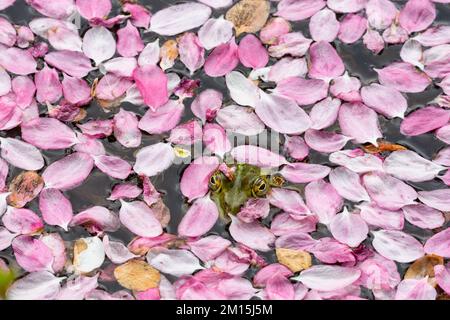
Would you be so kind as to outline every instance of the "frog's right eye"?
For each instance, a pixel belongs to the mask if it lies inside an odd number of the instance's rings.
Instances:
[[[211,190],[214,192],[218,191],[221,189],[222,185],[222,173],[220,172],[215,172],[211,177],[208,185],[210,190]]]

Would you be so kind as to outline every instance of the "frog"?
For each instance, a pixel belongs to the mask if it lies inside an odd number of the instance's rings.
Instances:
[[[272,187],[281,187],[285,182],[282,176],[278,174],[270,174],[265,172],[259,167],[248,164],[236,164],[228,167],[231,174],[224,174],[223,170],[216,170],[211,176],[209,180],[210,197],[216,205],[219,211],[220,217],[224,220],[229,221],[231,215],[237,215],[241,209],[250,198],[265,198],[270,192]]]

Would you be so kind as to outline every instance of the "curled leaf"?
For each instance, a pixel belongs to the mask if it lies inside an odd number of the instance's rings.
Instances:
[[[265,0],[241,0],[228,10],[226,14],[226,19],[232,22],[236,31],[236,35],[238,36],[242,33],[255,33],[263,28],[269,16],[270,6],[269,1]]]

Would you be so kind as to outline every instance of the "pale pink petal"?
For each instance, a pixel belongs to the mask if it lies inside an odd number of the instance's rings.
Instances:
[[[311,110],[309,115],[312,122],[311,129],[320,130],[328,127],[332,125],[337,119],[341,103],[340,99],[333,99],[329,97],[315,104]]]
[[[178,235],[185,237],[198,237],[203,235],[209,231],[214,225],[219,217],[219,213],[216,204],[208,197],[210,196],[205,196],[194,201],[192,205],[186,213],[178,226]]]
[[[416,260],[424,255],[424,250],[422,244],[415,238],[401,231],[393,230],[381,230],[377,231],[373,231],[374,238],[372,244],[376,251],[384,257],[398,262],[405,263],[411,262]]]
[[[49,68],[45,64],[44,68],[35,74],[35,83],[37,91],[36,94],[37,101],[44,104],[47,103],[55,103],[59,100],[62,95],[62,87],[59,78],[58,73],[55,69]]]
[[[230,226],[229,231],[234,240],[247,246],[253,249],[265,252],[271,250],[271,246],[275,241],[275,237],[270,231],[270,230],[263,226],[258,222],[247,223],[243,222],[238,218],[231,216],[232,221]]]
[[[9,167],[7,162],[0,158],[0,192],[2,192],[6,190],[6,186],[8,173],[9,171]],[[2,213],[3,215],[4,210],[3,209],[3,204],[0,204],[0,217]]]
[[[43,0],[26,0],[27,3],[43,15],[54,18],[59,19],[63,19],[67,18],[76,10],[75,5],[73,0],[63,0],[55,2],[50,2]]]
[[[266,49],[262,44],[258,38],[252,34],[248,34],[243,37],[239,43],[238,52],[239,59],[242,64],[247,67],[255,69],[260,68],[266,66],[269,60],[269,56]]]
[[[238,46],[236,45],[234,37],[228,42],[218,46],[210,53],[206,59],[204,66],[204,70],[207,75],[211,77],[218,77],[223,76],[227,74],[237,67],[239,63],[238,50]]]
[[[74,77],[81,78],[85,77],[89,72],[93,70],[90,60],[83,53],[79,52],[63,50],[49,53],[45,56],[45,61],[50,65]]]
[[[388,0],[369,0],[366,5],[366,12],[368,20],[369,25],[373,28],[383,30],[387,28],[391,25],[395,18],[398,11],[396,7],[392,1]]]
[[[47,271],[40,271],[31,273],[20,279],[14,282],[8,290],[6,295],[8,300],[50,300],[55,298],[58,294],[60,290],[60,282],[65,278],[59,278]]]
[[[444,216],[441,212],[437,210],[422,204],[417,204],[413,205],[409,205],[402,208],[404,215],[406,220],[412,224],[424,229],[433,229],[441,227],[445,222]]]
[[[309,148],[302,137],[298,136],[289,136],[285,135],[285,142],[284,147],[285,151],[289,154],[289,156],[295,159],[300,161],[304,159],[308,156],[309,152]]]
[[[320,41],[311,45],[310,50],[310,62],[309,71],[308,75],[312,78],[317,79],[321,79],[327,81],[340,76],[344,73],[345,67],[342,60],[336,51],[329,43],[324,41]]]
[[[76,0],[76,4],[79,14],[86,19],[90,20],[94,18],[100,18],[102,19],[108,16],[111,10],[112,6],[110,0],[100,0],[96,1],[86,0]]]
[[[37,118],[21,125],[22,132],[22,138],[27,142],[35,146],[45,150],[65,149],[73,145],[78,141],[74,132],[67,126],[58,120],[51,118]]]
[[[394,151],[384,160],[383,165],[384,171],[402,180],[417,182],[429,181],[435,178],[439,173],[445,169],[445,167],[432,162],[422,157],[413,151],[407,150]]]
[[[191,105],[191,109],[195,116],[201,119],[204,124],[207,120],[209,121],[215,118],[217,111],[222,107],[223,94],[217,90],[211,89],[206,89],[196,96],[194,100]]]
[[[367,19],[359,15],[355,14],[348,14],[341,20],[339,30],[338,37],[342,42],[347,44],[351,44],[359,40],[365,32],[367,28]]]
[[[33,81],[29,77],[23,76],[16,76],[12,81],[12,90],[16,96],[16,102],[19,107],[23,108],[27,107],[32,103],[36,89]]]
[[[225,77],[228,90],[230,91],[230,95],[233,100],[240,105],[244,106],[248,106],[255,107],[260,99],[260,90],[252,81],[247,78],[241,73],[236,71],[232,71]]]
[[[342,243],[346,244],[351,247],[357,247],[361,242],[365,240],[369,231],[368,227],[366,223],[361,217],[358,213],[352,213],[347,210],[347,208],[344,208],[343,212],[339,213],[332,219],[330,223],[329,228],[334,238]]]
[[[9,138],[0,138],[0,142],[1,154],[2,158],[14,166],[26,170],[37,170],[41,169],[44,165],[44,160],[41,153],[37,148],[32,145],[17,139]]]
[[[57,189],[45,189],[40,193],[39,200],[39,208],[45,222],[50,225],[59,226],[67,231],[68,229],[68,225],[72,219],[73,215],[72,206],[69,200]]]
[[[291,27],[290,23],[283,18],[276,17],[269,20],[266,24],[260,31],[260,37],[261,41],[265,44],[270,44],[277,43],[279,37],[290,32],[291,31]]]
[[[117,241],[111,241],[108,236],[109,235],[105,235],[103,238],[103,244],[105,251],[106,256],[115,264],[120,264],[124,263],[129,260],[134,258],[137,257],[137,256],[130,252],[126,246],[121,242]]]
[[[167,140],[172,143],[175,144],[187,145],[191,145],[198,141],[202,140],[202,133],[203,135],[201,124],[196,120],[192,120],[185,123],[179,125],[173,129],[172,129],[169,137]]]
[[[16,234],[10,233],[5,227],[0,227],[0,250],[2,250],[2,251],[6,249],[11,246],[12,240],[18,235]]]
[[[343,135],[331,132],[308,129],[305,134],[305,141],[310,148],[317,151],[321,152],[328,153],[334,152],[342,149],[347,143],[351,139]]]
[[[230,241],[219,236],[213,235],[203,237],[199,239],[192,242],[188,242],[191,251],[204,262],[210,261],[214,259],[220,255],[231,245]]]
[[[424,67],[422,62],[422,58],[423,54],[421,45],[418,41],[413,39],[409,39],[409,40],[405,42],[400,52],[400,56],[404,62],[407,62],[421,69],[425,68]]]
[[[106,198],[112,201],[125,198],[132,199],[136,198],[137,197],[142,193],[142,189],[135,185],[127,183],[122,183],[124,184],[119,184],[114,186],[111,192],[110,198]]]
[[[93,157],[95,165],[98,169],[111,177],[118,179],[125,179],[129,176],[132,171],[131,165],[126,161],[116,156],[99,155]]]
[[[9,207],[6,212],[2,218],[3,225],[11,232],[18,234],[31,234],[39,232],[44,228],[44,223],[38,215],[29,209]]]
[[[328,183],[323,180],[318,180],[308,184],[305,188],[305,195],[306,203],[311,212],[315,214],[318,218],[320,223],[328,224],[332,221],[334,216],[341,210],[344,202],[341,196],[337,192],[332,185]]]
[[[178,34],[188,30],[196,28],[202,25],[207,21],[211,14],[211,8],[203,4],[191,2],[174,5],[169,7],[168,7],[157,12],[152,16],[150,30],[158,34],[169,36]]]
[[[374,256],[367,259],[360,264],[359,267],[362,272],[361,278],[357,281],[369,289],[375,290],[383,288],[388,289],[395,288],[400,281],[400,275],[398,271],[395,262],[382,256],[375,254]]]
[[[229,152],[232,148],[231,142],[228,138],[224,129],[220,125],[211,123],[207,123],[203,129],[203,142],[206,148],[213,153],[222,157],[223,157],[225,153]]]
[[[426,253],[429,254],[435,254],[441,256],[445,258],[449,258],[450,256],[450,228],[448,228],[434,235],[426,241],[424,248]]]
[[[201,46],[197,37],[194,33],[189,32],[184,34],[177,40],[178,44],[178,49],[180,57],[180,61],[187,67],[192,75],[194,72],[202,67],[205,61],[204,55],[205,49]]]
[[[432,106],[428,106],[412,112],[402,121],[400,128],[401,133],[408,136],[415,136],[423,134],[434,130],[444,126],[450,121],[450,110],[447,110],[440,108]]]
[[[132,77],[133,71],[137,67],[137,63],[136,58],[132,57],[131,58],[121,57],[117,57],[105,62],[99,66],[100,69],[103,74],[107,74],[109,72],[114,74],[120,77]]]
[[[132,24],[129,20],[126,26],[122,28],[117,31],[117,50],[120,55],[124,57],[133,57],[138,55],[144,48],[144,44],[136,27],[132,25]]]
[[[327,97],[328,89],[328,84],[322,80],[314,79],[307,80],[300,77],[291,77],[280,81],[275,89],[275,93],[285,96],[294,100],[300,105],[307,105],[315,103]]]
[[[94,290],[98,287],[98,279],[99,275],[97,274],[91,277],[80,275],[66,282],[57,295],[56,300],[82,300],[86,299],[89,293]]]
[[[450,165],[450,147],[446,147],[446,148],[440,150],[433,160],[434,163],[436,163],[449,167]]]
[[[41,240],[35,239],[30,236],[23,235],[15,238],[12,242],[12,246],[17,263],[24,269],[29,272],[42,271],[52,271],[53,256],[51,251]]]
[[[275,236],[281,236],[288,233],[307,232],[312,232],[316,230],[316,225],[318,221],[317,217],[313,215],[305,216],[298,216],[287,213],[280,213],[275,216],[272,221],[270,229]]]
[[[12,47],[1,51],[0,58],[0,65],[9,72],[19,75],[25,75],[32,74],[36,72],[37,63],[33,57],[28,51]],[[18,60],[21,63],[17,63]]]
[[[448,144],[450,144],[450,125],[445,125],[443,126],[437,130],[436,130],[435,134],[438,139]]]
[[[388,174],[380,172],[373,172],[363,175],[363,181],[364,185],[371,198],[379,207],[391,210],[397,210],[406,205],[413,204],[415,199],[417,198],[417,192],[410,186],[398,179]],[[395,193],[391,192],[396,189]]]
[[[117,216],[107,209],[103,207],[99,206],[95,206],[87,209],[75,215],[70,223],[70,226],[82,225],[86,225],[90,231],[95,232],[103,231],[114,232],[118,230],[120,226],[120,222]]]
[[[16,0],[1,0],[0,3],[0,10],[3,10],[11,6],[15,3]]]
[[[94,60],[95,64],[98,65],[103,62],[113,57],[115,53],[116,49],[116,42],[111,32],[104,27],[100,26],[88,30],[85,34],[83,38],[83,51],[86,56]]]
[[[198,33],[198,37],[201,44],[206,50],[209,50],[226,43],[232,38],[233,34],[233,23],[229,21],[224,19],[222,15],[218,18],[212,18],[205,22],[199,30]]]
[[[376,83],[372,84],[361,89],[361,95],[363,103],[377,112],[390,118],[398,117],[403,118],[406,110],[408,106],[407,101],[403,95],[400,92],[393,88],[384,86]]]
[[[420,191],[418,192],[419,196],[419,200],[431,207],[445,212],[450,210],[450,190],[448,189],[436,189],[438,190],[428,191]]]
[[[291,32],[280,36],[277,42],[269,47],[269,53],[271,57],[281,58],[285,55],[290,55],[294,57],[301,57],[305,55],[309,48],[312,40],[304,37],[304,35],[300,32]]]
[[[295,294],[293,284],[289,280],[289,279],[279,274],[276,274],[270,277],[266,283],[266,287],[264,291],[265,296],[269,300],[293,300]]]
[[[66,254],[66,250],[64,241],[60,234],[56,233],[49,233],[40,237],[40,239],[51,251],[54,258],[52,268],[55,273],[61,272],[64,268],[67,260]]]
[[[377,146],[377,139],[382,137],[376,112],[361,103],[346,103],[341,106],[339,112],[339,124],[343,134],[354,139],[358,143],[364,143],[369,142]]]
[[[192,274],[194,272],[203,268],[200,264],[198,259],[190,252],[186,250],[171,249],[161,248],[162,249],[153,250],[149,251],[146,257],[149,264],[163,273],[168,274],[179,277],[179,276]]]
[[[410,33],[425,30],[429,26],[430,26],[436,17],[436,12],[435,7],[433,3],[427,0],[409,0],[400,12],[399,20],[400,25]]]
[[[317,265],[301,272],[300,275],[292,279],[302,282],[307,288],[323,291],[331,291],[344,288],[355,282],[360,277],[361,273],[360,269],[355,268],[336,266]]]
[[[399,210],[393,211],[381,208],[376,205],[377,204],[365,202],[357,206],[360,210],[360,215],[369,225],[379,227],[383,229],[392,230],[402,230],[404,226],[404,216],[403,212]],[[409,207],[406,206],[402,208]]]
[[[378,73],[379,82],[383,85],[394,88],[401,92],[414,93],[423,92],[428,86],[431,82],[430,78],[426,74],[422,72],[417,70],[414,66],[408,63],[404,62],[395,62],[388,66],[381,69],[373,69]]]
[[[231,6],[233,2],[232,0],[198,0],[198,1],[208,5],[209,6],[215,8],[221,8]]]
[[[363,37],[363,42],[366,47],[376,55],[380,53],[384,48],[385,45],[384,40],[380,33],[374,30],[370,29],[368,29],[366,33]]]
[[[71,28],[69,28],[64,25],[60,25],[55,28],[52,28],[47,31],[47,37],[49,42],[55,50],[68,50],[72,51],[81,52],[82,50],[82,40],[79,35],[77,31],[76,31]]]
[[[442,265],[435,265],[434,268],[435,277],[436,281],[440,288],[442,288],[448,295],[450,291],[450,273],[449,269]]]
[[[335,152],[330,155],[329,160],[333,163],[335,163],[345,167],[350,170],[357,173],[363,173],[371,171],[383,171],[382,164],[382,160],[378,157],[374,155],[367,153],[360,149],[354,149],[352,150],[344,150]]]
[[[175,154],[170,144],[164,143],[161,142],[150,146],[145,147],[139,150],[136,155],[136,162],[133,168],[134,171],[139,174],[143,174],[150,177],[158,174],[164,171],[171,166],[175,158]]]
[[[117,76],[111,73],[109,73],[102,77],[95,88],[95,95],[97,99],[102,100],[113,103],[117,100],[123,99],[123,96],[127,91],[134,83],[128,78]]]
[[[450,43],[450,26],[442,25],[432,27],[412,38],[417,41],[424,46],[430,47]]]
[[[244,145],[233,148],[230,153],[231,155],[237,162],[251,164],[263,168],[275,168],[288,163],[286,159],[281,155],[276,154],[264,148],[259,147],[251,145]]]
[[[168,95],[167,86],[168,78],[160,68],[156,66],[151,65],[147,65],[142,67],[138,67],[133,73],[133,77],[140,92],[143,98],[145,103],[155,112],[158,108],[167,103],[168,99]]]
[[[153,66],[157,65],[160,59],[160,50],[159,39],[156,39],[156,40],[146,45],[140,54],[138,58],[138,65],[142,67],[148,65],[153,65]]]
[[[312,39],[317,42],[321,41],[332,42],[336,38],[339,31],[339,22],[336,18],[336,14],[328,8],[325,8],[315,14],[311,17],[309,25],[309,29]]]
[[[280,188],[272,188],[270,193],[267,196],[270,202],[270,204],[283,210],[294,215],[302,216],[311,214],[309,209],[304,202],[301,196],[297,191]]]
[[[92,138],[86,135],[82,134],[77,134],[79,141],[73,148],[75,152],[76,151],[86,153],[94,156],[97,155],[104,155],[106,152],[104,147],[102,143],[99,139]]]
[[[299,163],[292,163],[288,165],[284,166],[280,173],[284,177],[289,181],[295,183],[307,183],[324,178],[330,173],[331,169],[328,167],[322,165],[305,163],[297,162]]]
[[[144,202],[140,201],[135,201],[129,203],[121,200],[121,208],[119,213],[119,217],[122,224],[135,234],[144,237],[155,237],[161,235],[163,231],[160,223],[155,216],[151,208],[147,206]]]
[[[168,102],[160,107],[155,111],[149,109],[140,120],[138,125],[139,129],[143,130],[151,134],[160,134],[164,132],[169,131],[175,127],[179,122],[181,118],[184,111],[184,107],[183,103],[179,100],[169,100]]]
[[[62,89],[65,99],[70,103],[74,105],[84,105],[88,103],[91,99],[91,89],[85,80],[72,77],[64,73],[64,78],[62,82]]]
[[[7,94],[11,91],[12,87],[11,77],[9,75],[4,69],[1,69],[0,72],[0,96],[6,95]]]
[[[427,277],[422,279],[405,279],[399,283],[395,296],[395,300],[435,300],[437,295],[435,288],[429,284]]]
[[[235,105],[230,105],[221,109],[217,112],[217,116],[216,121],[226,130],[233,133],[236,133],[248,136],[255,135],[259,134],[264,131],[265,125],[253,111],[253,109],[248,107],[242,107]]]
[[[205,196],[208,191],[209,187],[208,186],[209,180],[214,171],[218,169],[219,163],[219,159],[215,157],[199,157],[192,162],[185,170],[181,178],[180,185],[180,189],[183,195],[189,199],[189,201]]]
[[[326,5],[325,1],[321,0],[281,0],[278,4],[278,10],[276,13],[276,15],[292,21],[297,21],[306,19],[312,16]]]
[[[265,219],[269,215],[270,209],[269,199],[257,198],[250,198],[242,207],[238,213],[237,217],[244,222],[250,223],[258,219]]]
[[[276,248],[282,248],[298,250],[309,250],[317,244],[318,240],[313,239],[308,233],[302,232],[295,232],[291,233],[285,234],[279,237],[276,241]]]
[[[137,4],[129,3],[125,3],[122,8],[124,12],[130,13],[131,17],[131,22],[132,22],[134,26],[143,28],[147,29],[149,26],[151,18],[151,14],[144,6]]]
[[[88,154],[76,152],[61,159],[55,162],[54,162],[45,169],[42,175],[47,188],[53,188],[61,190],[67,190],[72,189],[80,185],[89,175],[94,166],[94,162]]]
[[[355,262],[355,255],[351,249],[346,245],[338,241],[333,238],[325,237],[320,239],[312,245],[311,245],[303,249],[315,254],[314,255],[317,259],[324,263],[330,264],[339,263],[348,263],[352,266]]]
[[[127,148],[131,148],[138,147],[141,143],[141,137],[142,135],[138,127],[138,119],[136,115],[132,112],[121,109],[114,117],[114,135],[120,144],[121,144]]]
[[[330,88],[330,92],[336,97],[343,100],[351,102],[354,101],[360,101],[361,97],[359,92],[361,85],[361,83],[359,79],[355,77],[350,77],[346,71],[343,75],[334,79]]]
[[[304,58],[297,58],[297,59],[286,57],[279,60],[273,65],[271,66],[267,77],[269,81],[273,81],[277,83],[287,78],[294,77],[304,77],[307,73],[308,69],[306,59]]]

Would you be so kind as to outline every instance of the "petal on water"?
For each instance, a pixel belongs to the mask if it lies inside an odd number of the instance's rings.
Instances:
[[[180,189],[183,195],[188,198],[189,201],[205,196],[209,189],[208,185],[211,175],[216,171],[219,166],[219,159],[215,157],[199,157],[192,162],[185,170],[181,178],[180,185]]]
[[[334,48],[329,43],[324,41],[320,41],[311,45],[309,53],[310,54],[309,77],[316,79],[321,79],[327,82],[342,75],[345,71],[345,67],[342,60]]]
[[[402,263],[408,263],[416,260],[424,255],[423,245],[415,238],[401,231],[393,230],[381,230],[377,231],[372,231],[374,237],[372,244],[377,252],[386,258]]]
[[[44,165],[44,160],[41,153],[37,148],[32,145],[17,139],[9,138],[0,138],[0,144],[1,154],[2,158],[14,166],[26,170],[37,170],[41,169]]]
[[[45,150],[53,150],[69,148],[78,142],[74,131],[71,130],[68,126],[56,119],[52,118],[44,118],[40,117],[24,123],[21,126],[22,137],[25,141],[35,146]]]
[[[423,134],[440,128],[446,125],[450,120],[450,110],[447,110],[440,108],[432,106],[428,106],[412,112],[402,121],[400,128],[400,132],[405,135],[410,136],[415,136]]]
[[[150,177],[158,174],[164,171],[171,166],[175,158],[175,154],[170,144],[161,142],[156,144],[149,146],[140,149],[136,155],[136,162],[133,168],[134,171],[139,174],[143,174]]]
[[[207,75],[211,77],[219,77],[223,76],[227,74],[237,67],[239,63],[238,50],[238,46],[236,45],[234,37],[231,40],[224,44],[218,46],[210,53],[206,59],[204,66],[204,70]]]
[[[352,213],[347,210],[347,208],[344,208],[343,212],[336,215],[331,221],[329,227],[330,231],[334,238],[342,243],[346,244],[351,247],[357,247],[360,243],[366,239],[369,229],[365,221],[361,217],[358,213]]]
[[[310,183],[305,187],[305,195],[306,203],[311,212],[315,214],[319,218],[319,222],[325,224],[329,224],[335,215],[342,209],[343,203],[343,199],[331,184],[326,182],[323,180],[318,180]]]
[[[189,275],[198,270],[203,269],[198,260],[192,253],[186,250],[172,249],[168,249],[162,248],[149,251],[146,257],[149,264],[158,270],[164,273],[179,277],[183,275]]]
[[[88,30],[85,34],[83,38],[83,51],[86,56],[94,60],[95,64],[98,65],[103,62],[113,57],[115,53],[116,49],[116,42],[111,32],[103,26],[99,26]]]
[[[192,205],[186,213],[181,221],[178,226],[178,235],[185,237],[198,237],[203,235],[209,231],[214,225],[219,217],[219,213],[216,204],[208,197],[210,196],[206,196],[195,200]]]
[[[212,18],[205,22],[199,30],[198,33],[198,37],[201,44],[206,50],[209,50],[226,43],[232,38],[233,34],[233,24],[229,21],[224,19],[222,15],[218,18]]]
[[[450,229],[446,229],[434,235],[426,241],[424,248],[425,252],[428,254],[435,254],[443,257],[448,258],[450,257]]]
[[[246,223],[242,221],[238,218],[231,216],[231,220],[232,220],[229,231],[234,240],[247,246],[253,249],[265,252],[271,250],[271,246],[275,241],[275,237],[270,230],[263,226],[257,221]]]
[[[133,73],[133,77],[136,83],[137,87],[143,98],[145,103],[154,111],[168,102],[168,93],[167,86],[168,80],[167,76],[159,67],[152,65],[147,65],[136,68]]]
[[[53,272],[52,267],[53,259],[53,255],[50,249],[40,240],[27,235],[23,235],[15,238],[12,242],[12,248],[16,259],[18,264],[24,269],[29,272],[44,271],[49,271]]]
[[[275,14],[284,18],[291,21],[297,21],[304,20],[312,16],[321,9],[326,6],[325,1],[321,0],[297,0],[299,1],[291,0],[283,0],[278,3],[278,10]]]
[[[244,145],[233,148],[230,153],[231,155],[237,162],[251,164],[263,168],[275,168],[288,163],[286,159],[282,155],[276,154],[264,148],[259,147],[251,145]]]
[[[297,162],[298,163],[292,163],[288,165],[284,166],[280,173],[284,177],[289,181],[295,183],[307,183],[318,180],[324,178],[329,174],[331,170],[329,167],[317,164],[313,164]]]
[[[332,42],[337,37],[339,30],[339,22],[336,18],[336,14],[328,8],[325,8],[320,11],[316,13],[311,17],[309,25],[309,29],[312,39],[317,42],[321,41]]]
[[[121,109],[114,117],[114,135],[120,144],[128,148],[133,148],[138,147],[141,143],[141,139],[142,135],[138,127],[138,119],[135,113]]]
[[[88,20],[95,18],[99,18],[103,19],[103,18],[108,16],[112,8],[111,0],[101,0],[97,1],[83,0],[76,0],[76,6],[80,15],[84,18]]]
[[[239,72],[233,71],[225,76],[227,88],[230,92],[231,98],[238,104],[243,106],[247,106],[256,107],[260,98],[260,91],[258,87],[254,83]]]
[[[55,276],[51,273],[47,271],[40,271],[38,272],[33,272],[20,279],[13,283],[11,287],[8,290],[6,295],[8,300],[50,300],[56,297],[60,290],[60,282],[65,278],[59,278]]]
[[[65,197],[58,189],[45,189],[40,193],[39,200],[39,209],[42,215],[44,220],[47,224],[55,226],[59,226],[66,231],[68,230],[68,226],[73,217],[73,213],[72,206],[70,200]]]
[[[292,278],[293,279],[302,282],[307,288],[323,291],[331,291],[345,288],[355,282],[360,277],[361,273],[360,269],[347,267],[319,265],[310,268],[301,272],[299,276]]]
[[[399,91],[409,93],[414,93],[423,92],[428,86],[431,82],[430,78],[426,74],[422,72],[417,70],[414,66],[408,63],[404,62],[395,62],[388,66],[381,69],[373,69],[377,72],[380,84],[391,87]]]
[[[327,97],[328,91],[328,84],[324,81],[316,79],[304,79],[300,77],[289,77],[291,78],[286,78],[280,81],[275,89],[275,93],[285,96],[292,99],[296,101],[298,105],[307,105],[315,103]]]
[[[95,166],[100,170],[111,177],[118,179],[125,179],[129,176],[132,171],[131,165],[126,161],[116,156],[99,155],[94,157]]]
[[[83,53],[72,51],[62,50],[49,53],[45,56],[45,61],[50,65],[74,77],[81,78],[85,77],[89,72],[93,70],[90,60]]]
[[[363,103],[377,112],[390,118],[398,117],[403,118],[406,111],[408,105],[406,99],[400,92],[393,88],[384,86],[379,84],[373,83],[372,85],[366,86],[361,89],[361,95]]]
[[[121,200],[121,208],[119,213],[119,217],[122,224],[135,234],[144,237],[155,237],[161,235],[163,231],[160,223],[157,219],[154,213],[151,208],[147,206],[144,202],[140,201],[128,202]]]
[[[246,136],[250,136],[259,134],[264,131],[265,125],[254,112],[252,108],[246,107],[242,107],[235,105],[230,105],[221,109],[217,112],[217,116],[216,121],[226,130],[230,132],[235,133],[241,134]]]
[[[430,26],[436,17],[436,12],[434,4],[430,1],[413,0],[409,0],[400,12],[399,18],[399,22],[402,27],[410,33],[425,30],[429,26]]]

